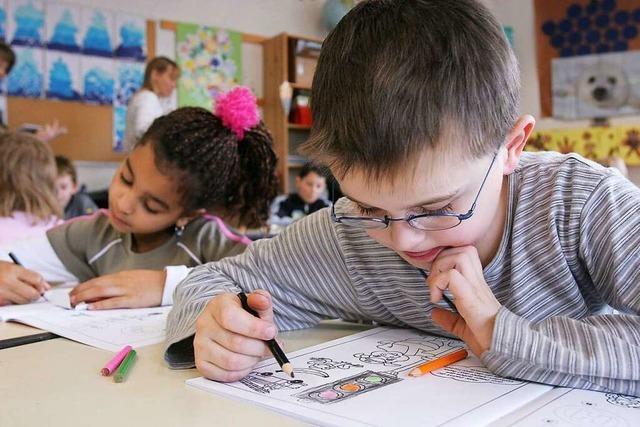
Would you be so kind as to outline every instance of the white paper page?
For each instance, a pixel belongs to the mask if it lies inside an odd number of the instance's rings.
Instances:
[[[99,310],[84,311],[72,310],[59,307],[49,302],[38,302],[33,304],[0,307],[0,320],[7,321],[11,320],[30,325],[85,344],[110,351],[119,351],[124,345],[130,345],[135,348],[158,343],[164,341],[166,319],[171,307],[161,307],[137,309]]]
[[[187,384],[204,390],[245,400],[317,425],[334,426],[440,426],[485,425],[533,400],[552,388],[548,386],[539,385],[498,377],[488,371],[477,358],[473,357],[418,378],[410,378],[406,375],[414,367],[453,350],[462,345],[459,341],[422,334],[413,330],[389,328],[378,328],[288,354],[289,359],[294,366],[294,380],[281,372],[273,358],[260,363],[255,370],[240,382],[225,384],[199,378],[188,380]]]
[[[558,426],[607,427],[634,427],[640,425],[640,398],[611,393],[603,393],[578,389],[558,388],[494,425],[499,426],[536,427]]]

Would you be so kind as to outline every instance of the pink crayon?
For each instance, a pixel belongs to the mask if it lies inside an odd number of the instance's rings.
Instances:
[[[112,359],[105,365],[105,367],[101,369],[100,373],[104,376],[108,376],[112,374],[118,367],[127,355],[132,349],[131,345],[127,345]]]

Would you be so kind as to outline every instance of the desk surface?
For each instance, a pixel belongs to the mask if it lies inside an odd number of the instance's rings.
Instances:
[[[39,329],[24,325],[12,322],[0,322],[0,340],[8,339],[41,333],[45,331]],[[0,361],[3,360],[1,355],[0,357]]]
[[[0,351],[0,426],[64,426],[85,425],[114,427],[119,425],[170,426],[276,426],[281,427],[302,425],[298,421],[253,405],[211,394],[186,386],[185,380],[200,376],[196,370],[169,370],[163,360],[162,344],[140,348],[137,362],[125,383],[117,384],[110,378],[99,376],[99,370],[113,354],[61,338]],[[285,343],[288,352],[365,330],[367,326],[332,321],[323,323],[316,328],[282,333],[281,337]],[[0,337],[13,333],[27,335],[16,324],[0,324]],[[35,333],[40,331],[30,328]]]

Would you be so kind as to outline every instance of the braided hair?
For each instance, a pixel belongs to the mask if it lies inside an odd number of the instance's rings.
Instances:
[[[220,210],[237,220],[238,224],[251,228],[264,226],[269,216],[269,207],[277,193],[276,156],[272,148],[272,137],[262,122],[246,131],[240,141],[236,134],[222,123],[221,119],[205,109],[198,107],[183,107],[156,119],[138,143],[138,145],[151,144],[154,151],[156,167],[165,175],[174,175],[182,196],[182,200],[186,211],[201,209],[209,211]]]

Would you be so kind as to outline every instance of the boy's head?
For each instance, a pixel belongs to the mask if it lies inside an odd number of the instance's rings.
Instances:
[[[457,214],[466,220],[446,227],[414,227],[416,222],[387,222],[388,228],[366,230],[371,236],[416,266],[427,268],[443,248],[475,245],[481,254],[501,236],[505,197],[503,176],[513,171],[534,122],[530,115],[517,119],[519,99],[519,73],[516,60],[498,22],[481,3],[471,0],[371,0],[360,3],[347,14],[324,42],[313,82],[313,131],[310,139],[302,148],[303,153],[328,165],[351,202],[336,206],[336,215],[384,218],[411,218],[416,215],[427,216]]]
[[[56,191],[57,197],[62,209],[64,209],[78,189],[77,184],[77,173],[75,167],[69,159],[63,156],[58,155],[55,158],[57,170],[56,187]]]
[[[326,179],[321,168],[319,166],[312,163],[306,163],[301,169],[296,179],[296,186],[298,194],[306,204],[311,204],[319,199],[326,188]]]
[[[5,43],[0,41],[0,79],[4,78],[9,74],[15,63],[16,59],[15,54],[11,47]]]
[[[373,0],[360,3],[345,17],[325,40],[313,81],[313,134],[303,150],[329,165],[338,178],[352,168],[365,170],[373,178],[380,178],[406,170],[407,166],[415,166],[416,159],[426,150],[447,151],[465,159],[479,158],[496,151],[517,118],[519,97],[519,73],[516,60],[499,24],[484,6],[473,0]]]

